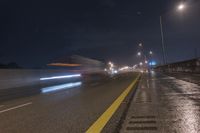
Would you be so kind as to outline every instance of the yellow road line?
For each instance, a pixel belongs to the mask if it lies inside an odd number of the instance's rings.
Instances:
[[[97,121],[94,122],[89,128],[86,132],[87,133],[100,133],[104,127],[111,118],[116,111],[119,107],[123,101],[130,92],[132,89],[136,84],[140,76],[139,74],[136,79],[128,86],[129,87],[125,89],[127,90],[123,91],[123,92],[112,104],[97,120]]]

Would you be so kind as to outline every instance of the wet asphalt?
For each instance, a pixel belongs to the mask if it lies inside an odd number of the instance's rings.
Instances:
[[[81,133],[86,131],[97,119],[114,101],[129,85],[136,77],[137,74],[133,73],[123,74],[117,76],[111,77],[106,80],[98,80],[94,82],[84,82],[79,86],[63,90],[56,91],[54,92],[37,94],[24,96],[22,98],[18,98],[6,101],[0,103],[0,133]],[[114,130],[116,125],[112,123],[108,126]]]
[[[194,83],[200,85],[200,74],[198,73],[199,74],[191,73],[184,73],[176,72],[172,72],[170,73],[165,73],[165,75],[168,75],[176,78],[179,79],[189,82]]]
[[[125,120],[122,125],[121,133],[200,133],[200,85],[196,84],[169,76],[163,74],[155,73],[150,74],[143,74],[139,86],[131,104],[128,110],[127,116],[126,116]]]
[[[97,82],[84,83],[80,86],[64,90],[41,94],[33,95],[6,101],[0,103],[0,133],[77,133],[81,133],[86,131],[89,127],[113,102],[127,87],[132,82],[136,75],[132,73],[109,78],[109,80],[100,80]],[[125,116],[125,120],[119,123],[119,117],[122,117],[119,112],[125,111],[121,108],[115,113],[103,132],[108,133],[116,132],[127,133],[196,133],[200,132],[200,86],[197,84],[182,80],[177,76],[154,73],[148,74],[143,74],[138,86],[137,90],[134,94],[131,103]],[[115,126],[122,127],[119,131],[115,130]],[[194,79],[199,79],[195,77]]]

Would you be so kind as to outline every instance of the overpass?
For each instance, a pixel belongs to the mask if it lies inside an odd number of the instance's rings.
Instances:
[[[186,133],[190,132],[194,133],[200,131],[200,110],[199,98],[200,96],[200,85],[199,87],[200,76],[198,72],[199,68],[199,59],[181,62],[158,67],[149,73],[141,73],[133,71],[129,71],[112,75],[102,71],[98,73],[84,73],[70,72],[65,69],[53,70],[45,70],[5,69],[0,69],[0,132],[5,133],[33,133],[37,132],[46,133],[66,133],[64,132],[79,133],[83,132],[92,133],[104,132],[109,133],[115,132],[126,133],[132,132],[139,133],[159,133],[161,132],[166,133],[175,132]],[[194,70],[194,64],[197,65]]]

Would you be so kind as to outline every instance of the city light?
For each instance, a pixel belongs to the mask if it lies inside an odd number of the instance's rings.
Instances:
[[[151,51],[148,53],[151,55],[154,53]]]
[[[138,64],[141,66],[144,64],[141,62]]]
[[[149,63],[147,62],[149,61],[145,60],[145,64]]]
[[[185,4],[181,3],[182,4],[178,5],[178,10],[182,11],[185,7]]]
[[[149,62],[150,67],[151,66],[155,66],[157,63],[154,61],[150,61],[152,62]]]
[[[142,47],[142,43],[140,43],[139,46]]]
[[[140,56],[141,56],[141,52],[138,52],[137,55]]]
[[[138,66],[136,65],[134,65],[133,68],[134,69]]]
[[[112,70],[113,70],[114,64],[111,62],[109,62],[109,69]]]
[[[107,66],[108,66],[107,70],[106,68],[103,70],[112,75],[114,74],[117,74],[118,72],[115,65],[113,65],[115,64],[111,62],[111,61],[109,61]]]
[[[110,68],[114,67],[114,64],[111,62],[107,63],[110,65]]]
[[[117,74],[119,72],[116,70],[114,70],[114,74]]]
[[[119,68],[119,71],[123,71],[129,69],[129,67],[127,66],[123,66],[125,67]]]

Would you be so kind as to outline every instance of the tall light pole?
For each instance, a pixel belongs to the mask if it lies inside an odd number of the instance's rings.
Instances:
[[[164,39],[163,27],[162,20],[162,16],[160,16],[160,27],[161,35],[162,49],[163,62],[164,66],[167,62],[166,61],[166,53]]]
[[[164,41],[164,37],[163,26],[162,17],[160,14],[160,26],[161,36],[162,50],[163,62],[164,66],[167,62],[166,49],[166,47]],[[185,9],[186,5],[184,3],[180,3],[177,7],[178,12],[179,11],[183,11]]]

